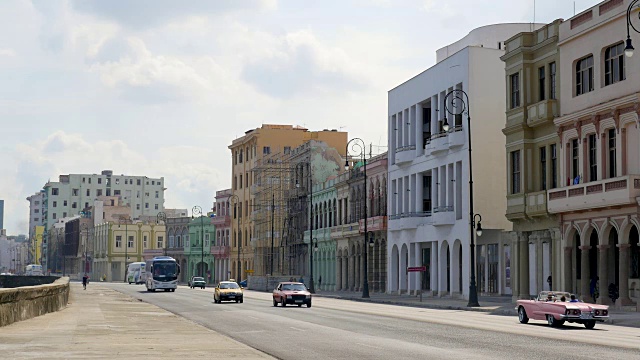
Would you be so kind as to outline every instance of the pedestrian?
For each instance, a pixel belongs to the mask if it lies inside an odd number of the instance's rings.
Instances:
[[[320,288],[321,286],[322,280],[322,276],[320,275],[318,280],[318,284]]]
[[[289,282],[294,282],[294,278],[292,277],[290,277]]]
[[[82,282],[84,290],[86,290],[86,287],[88,283],[88,275],[85,273],[82,279]]]
[[[299,280],[299,282],[304,284],[304,280],[302,276],[301,276]]]
[[[599,277],[595,276],[597,277],[592,277],[590,283],[590,292],[591,298],[593,299],[594,303],[599,296],[598,285],[598,283]]]
[[[578,298],[577,300],[575,294],[571,294],[570,297],[570,301],[568,302],[579,302]]]
[[[552,286],[552,277],[550,274],[547,279],[547,281],[549,285],[549,291],[553,291]]]

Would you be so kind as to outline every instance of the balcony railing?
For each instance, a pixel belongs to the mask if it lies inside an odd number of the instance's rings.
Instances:
[[[404,163],[412,161],[415,157],[415,148],[416,148],[414,144],[410,144],[412,145],[407,145],[396,148],[396,156],[395,158],[396,164]]]
[[[431,225],[432,223],[431,219],[432,211],[423,211],[421,212],[410,212],[406,213],[396,214],[389,216],[389,220],[388,229],[391,231],[396,231],[408,229],[414,229],[422,225]]]
[[[230,250],[229,246],[211,246],[211,254],[213,255],[220,256],[224,256],[229,255],[229,250]]]
[[[616,206],[637,204],[636,196],[640,196],[640,175],[627,175],[625,176],[574,185],[549,191],[547,196],[548,202],[548,211],[551,213],[558,213]]]

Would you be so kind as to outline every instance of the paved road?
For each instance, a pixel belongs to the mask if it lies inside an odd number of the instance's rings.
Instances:
[[[212,289],[199,290],[181,287],[174,293],[161,292],[147,293],[143,285],[101,284],[156,305],[280,359],[394,359],[426,358],[433,359],[494,359],[498,358],[521,359],[640,359],[640,329],[597,324],[595,330],[587,330],[581,325],[570,324],[559,328],[549,328],[546,323],[534,321],[528,325],[519,324],[516,317],[498,316],[468,311],[421,309],[381,304],[364,303],[325,298],[314,298],[313,308],[273,307],[270,293],[246,291],[244,304],[229,303],[213,304]]]

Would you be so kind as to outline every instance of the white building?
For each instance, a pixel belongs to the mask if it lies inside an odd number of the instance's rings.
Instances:
[[[464,38],[437,51],[437,64],[388,92],[389,141],[388,264],[387,291],[415,293],[418,289],[437,296],[468,297],[470,264],[469,171],[467,114],[452,116],[445,111],[445,97],[452,89],[463,90],[468,94],[473,146],[474,212],[482,216],[483,235],[477,239],[476,253],[478,294],[510,294],[505,275],[510,264],[508,243],[503,237],[503,231],[511,229],[511,223],[506,219],[505,140],[501,130],[505,122],[504,64],[499,58],[503,54],[504,41],[519,32],[532,30],[541,26],[530,24],[497,24],[474,29]],[[406,271],[407,266],[427,266],[427,271],[421,279],[420,273]],[[443,131],[445,114],[450,128],[448,132]]]

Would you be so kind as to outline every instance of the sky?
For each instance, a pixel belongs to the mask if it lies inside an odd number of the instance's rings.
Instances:
[[[534,0],[469,0],[447,1],[425,0],[235,0],[199,1],[139,0],[135,1],[55,0],[27,1],[1,0],[0,5],[0,199],[5,199],[5,226],[9,235],[28,234],[29,207],[26,198],[39,191],[48,180],[57,181],[60,174],[81,173],[97,174],[107,169],[119,174],[166,178],[165,208],[211,208],[216,191],[231,187],[231,155],[227,145],[248,130],[266,124],[301,125],[311,130],[338,129],[375,145],[387,145],[387,91],[435,64],[435,51],[466,36],[473,28],[496,23],[534,21]],[[579,12],[601,2],[596,0],[535,0],[535,22],[548,23],[558,18],[567,19]]]

